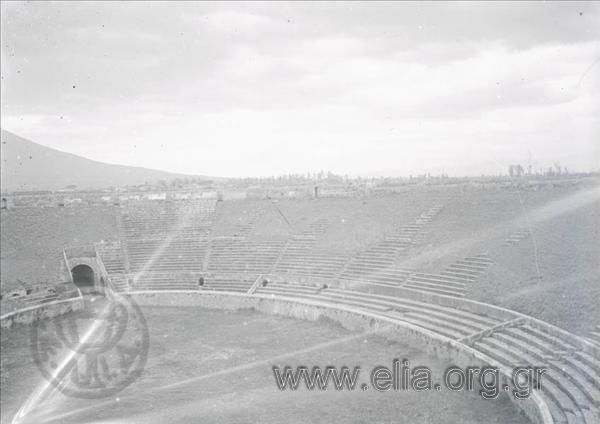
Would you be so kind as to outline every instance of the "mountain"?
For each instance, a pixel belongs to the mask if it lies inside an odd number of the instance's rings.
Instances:
[[[97,189],[155,182],[159,180],[169,180],[179,177],[192,177],[188,175],[177,174],[145,168],[110,164],[99,162],[44,146],[25,139],[5,130],[0,130],[1,150],[1,191],[30,191],[63,189],[70,185],[75,185],[79,189]],[[211,177],[198,177],[208,179]]]

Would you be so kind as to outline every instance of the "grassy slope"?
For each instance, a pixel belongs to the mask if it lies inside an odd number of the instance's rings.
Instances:
[[[117,240],[118,236],[115,215],[118,209],[111,207],[76,207],[72,208],[32,208],[1,210],[1,278],[3,291],[19,285],[15,283],[18,278],[30,286],[46,281],[54,284],[60,272],[62,249],[66,246],[74,246],[90,244],[102,240]]]
[[[472,296],[476,298],[523,312],[581,334],[585,334],[600,322],[600,266],[598,260],[600,256],[600,202],[591,205],[554,218],[533,226],[533,238],[526,239],[513,246],[496,249],[495,259],[497,263],[483,280],[484,284],[477,287]],[[541,279],[537,278],[539,269]]]
[[[405,194],[382,197],[343,199],[327,198],[315,200],[291,200],[281,201],[276,204],[291,224],[289,231],[293,233],[299,233],[317,220],[326,220],[328,224],[326,231],[317,241],[315,249],[335,253],[351,254],[379,241],[386,233],[403,224],[412,223],[418,215],[432,206],[435,202],[425,196],[417,194]],[[277,223],[277,216],[271,220],[263,219],[256,229],[256,233],[265,234]]]
[[[578,333],[584,334],[600,321],[600,313],[597,306],[600,302],[600,293],[598,259],[600,255],[600,201],[557,216],[548,220],[532,223],[537,252],[530,237],[511,246],[505,246],[504,242],[508,235],[520,229],[529,228],[523,210],[536,211],[548,204],[571,194],[571,190],[555,189],[535,192],[521,191],[521,201],[516,192],[500,191],[493,193],[466,193],[456,197],[448,202],[445,209],[431,225],[428,235],[409,261],[411,266],[416,269],[439,272],[450,263],[469,255],[487,252],[496,263],[470,287],[467,296],[474,299],[514,309]],[[538,266],[542,279],[537,279]]]

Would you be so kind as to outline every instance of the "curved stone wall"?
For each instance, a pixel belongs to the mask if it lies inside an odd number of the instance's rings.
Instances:
[[[140,291],[127,293],[140,305],[155,306],[192,306],[213,309],[238,310],[251,308],[263,313],[313,321],[325,317],[337,322],[349,330],[363,330],[386,329],[386,335],[391,338],[401,339],[439,358],[446,359],[463,368],[474,366],[478,367],[491,366],[498,368],[504,380],[508,381],[512,375],[511,370],[469,346],[413,324],[384,317],[360,309],[322,302],[257,295],[203,291]],[[545,401],[534,391],[528,399],[513,401],[534,423],[550,424],[554,422]]]
[[[28,325],[40,320],[52,318],[69,312],[83,309],[84,305],[83,297],[76,297],[67,299],[57,300],[17,310],[0,316],[0,324],[1,328],[9,328],[16,324],[24,324]]]
[[[503,308],[479,302],[427,293],[416,290],[365,285],[344,288],[349,293],[364,293],[365,301],[352,305],[345,305],[322,299],[293,298],[285,295],[253,294],[204,290],[165,290],[151,291],[147,290],[122,293],[117,293],[109,286],[106,295],[110,297],[123,295],[130,296],[141,305],[174,306],[189,306],[209,308],[235,310],[252,308],[263,313],[285,316],[314,321],[324,316],[351,330],[385,329],[390,338],[399,338],[437,357],[448,360],[460,367],[474,367],[491,366],[499,369],[507,383],[512,376],[511,369],[477,347],[477,337],[452,338],[433,330],[405,321],[400,318],[367,310],[362,305],[371,294],[381,295],[438,305],[457,310],[494,317],[503,322],[523,322],[571,345],[594,358],[600,357],[599,349],[584,339],[537,319]],[[16,324],[30,324],[38,320],[50,318],[83,308],[83,296],[50,302],[5,314],[1,318],[2,327],[6,328]],[[512,400],[534,423],[555,423],[545,398],[534,391],[527,400]],[[493,328],[484,332],[483,338],[501,328]]]

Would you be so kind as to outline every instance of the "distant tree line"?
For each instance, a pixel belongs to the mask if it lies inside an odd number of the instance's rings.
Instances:
[[[509,165],[508,169],[508,173],[510,177],[519,177],[525,175],[539,175],[548,176],[565,175],[569,174],[568,167],[562,167],[559,162],[555,162],[554,165],[545,169],[541,168],[534,173],[530,164],[526,174],[524,167],[520,164],[513,164]]]

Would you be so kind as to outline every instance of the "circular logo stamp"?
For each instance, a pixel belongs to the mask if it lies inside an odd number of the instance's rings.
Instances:
[[[138,305],[128,295],[117,295],[111,299],[101,296],[89,295],[84,298],[84,306],[82,310],[76,311],[48,320],[40,320],[33,324],[30,335],[31,350],[34,361],[45,378],[65,395],[81,398],[100,398],[112,396],[125,388],[141,376],[147,360],[149,344],[149,334],[145,319]]]

